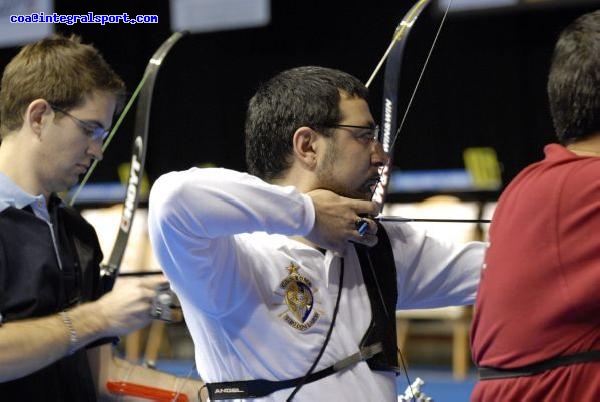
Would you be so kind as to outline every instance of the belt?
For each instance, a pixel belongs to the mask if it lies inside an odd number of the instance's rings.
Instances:
[[[357,363],[368,359],[383,350],[382,343],[377,343],[361,348],[358,352],[343,359],[331,366],[307,376],[298,377],[293,379],[277,381],[273,381],[261,379],[253,380],[210,383],[205,384],[208,390],[210,400],[220,400],[252,398],[263,397],[282,389],[294,387],[301,383],[305,384],[313,382],[345,369]]]
[[[600,350],[593,350],[575,354],[555,357],[541,362],[517,368],[509,369],[504,369],[489,367],[478,367],[479,380],[501,379],[531,376],[559,367],[575,364],[596,361],[600,361]]]

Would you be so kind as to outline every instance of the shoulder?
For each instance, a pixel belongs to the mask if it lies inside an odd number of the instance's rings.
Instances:
[[[83,240],[85,240],[96,243],[97,241],[97,235],[93,226],[83,217],[79,211],[71,207],[63,206],[61,209],[61,213],[64,220],[65,226],[69,232]]]
[[[5,210],[10,207],[10,204],[7,202],[3,200],[0,200],[0,213],[4,211]]]
[[[414,226],[406,222],[395,222],[388,221],[384,222],[378,222],[378,230],[381,231],[382,229],[386,236],[392,241],[398,240],[405,241],[410,238],[416,236],[421,232],[414,227]]]

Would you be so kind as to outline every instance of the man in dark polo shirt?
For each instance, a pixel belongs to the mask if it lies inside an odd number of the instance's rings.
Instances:
[[[115,113],[123,101],[124,84],[94,47],[80,43],[80,39],[55,36],[24,47],[6,67],[2,79],[0,96],[0,401],[95,401],[98,397],[107,394],[106,381],[120,379],[186,393],[191,400],[197,400],[198,381],[180,381],[175,377],[129,364],[112,356],[110,346],[87,347],[100,339],[122,335],[150,323],[149,313],[156,286],[165,278],[119,280],[112,291],[104,295],[100,283],[99,266],[102,256],[95,231],[77,212],[65,206],[55,193],[71,187],[88,168],[93,160],[102,158],[102,145]]]

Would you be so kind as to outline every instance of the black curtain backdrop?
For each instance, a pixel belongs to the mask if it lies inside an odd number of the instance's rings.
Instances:
[[[388,45],[396,26],[413,1],[366,2],[362,1],[285,1],[271,0],[271,22],[267,27],[190,35],[176,44],[163,65],[155,86],[146,169],[152,181],[162,173],[208,163],[244,171],[243,125],[247,102],[259,84],[281,70],[300,65],[320,65],[342,69],[366,81]],[[547,105],[545,85],[553,45],[561,29],[580,14],[599,7],[583,5],[449,16],[397,145],[394,164],[401,169],[463,168],[462,151],[465,147],[490,146],[496,149],[503,168],[503,180],[505,184],[528,164],[541,158],[543,145],[553,141],[553,131]],[[170,34],[169,7],[167,1],[124,0],[116,2],[57,0],[55,11],[60,14],[82,14],[91,11],[97,14],[159,15],[159,24],[94,24],[56,25],[56,31],[66,34],[75,33],[97,46],[132,91],[141,77],[149,57]],[[400,100],[405,104],[414,85],[438,25],[440,16],[431,4],[413,28],[406,48],[401,80]],[[129,159],[134,114],[132,110],[91,181],[118,181],[116,167]],[[383,77],[382,70],[371,88],[371,105],[374,116],[379,120]],[[0,49],[0,64],[3,68],[18,49]]]

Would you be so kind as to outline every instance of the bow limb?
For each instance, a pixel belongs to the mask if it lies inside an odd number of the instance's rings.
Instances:
[[[143,78],[143,82],[140,92],[140,98],[137,106],[134,130],[134,137],[129,176],[126,189],[126,196],[116,239],[107,264],[102,268],[101,275],[108,288],[112,288],[126,248],[132,224],[139,201],[139,195],[141,187],[146,155],[151,107],[152,95],[157,75],[166,56],[177,41],[183,37],[185,33],[175,32],[160,46],[149,60]]]
[[[147,66],[144,74],[128,101],[116,122],[113,126],[109,134],[102,147],[103,154],[108,147],[126,116],[143,88],[147,88],[146,83],[150,77],[151,79],[150,87],[153,88],[155,77],[160,64],[174,43],[187,33],[184,32],[176,32],[169,37],[154,54],[151,58]],[[84,187],[99,163],[99,160],[95,159],[83,178],[69,202],[69,206],[73,206],[81,191]],[[156,69],[150,67],[159,63]],[[151,97],[151,94],[144,94]],[[135,134],[139,131],[135,129]],[[136,118],[136,126],[138,121]]]
[[[137,106],[134,130],[134,137],[129,176],[126,189],[126,196],[116,239],[108,261],[101,269],[101,277],[102,285],[105,291],[112,289],[126,248],[135,214],[138,204],[145,162],[149,129],[152,95],[157,75],[166,56],[174,45],[185,33],[175,32],[157,49],[148,62],[142,79],[113,127],[107,140],[104,144],[102,150],[104,152],[134,102],[139,94],[139,102]],[[69,205],[73,205],[79,193],[87,181],[99,161],[94,161],[71,200]]]
[[[441,21],[436,34],[418,78],[403,116],[399,127],[397,127],[398,115],[397,95],[399,87],[399,80],[406,41],[411,30],[424,9],[432,0],[418,0],[406,14],[396,28],[392,41],[366,84],[368,88],[385,60],[385,70],[382,113],[382,132],[380,140],[384,150],[389,156],[387,163],[381,170],[380,179],[372,198],[382,209],[384,204],[391,171],[393,148],[405,121],[422,78],[444,23],[453,0],[449,2]]]
[[[366,85],[368,88],[371,83],[385,61],[384,87],[383,93],[382,116],[382,132],[380,140],[382,144],[384,151],[390,155],[388,161],[381,171],[380,178],[373,195],[372,200],[380,206],[382,210],[385,199],[391,171],[392,156],[390,152],[393,144],[392,135],[396,130],[398,115],[398,107],[397,103],[400,75],[405,46],[407,39],[412,27],[415,23],[423,10],[432,0],[420,0],[411,7],[411,8],[402,19],[396,28],[391,42],[379,63],[371,75]]]
[[[368,88],[381,68],[388,58],[395,59],[402,59],[404,44],[410,30],[418,18],[424,8],[429,4],[431,0],[418,0],[405,15],[397,26],[394,33],[393,38],[385,52],[372,73],[365,86]],[[396,71],[398,75],[400,71],[400,64],[396,61],[392,64],[398,64]],[[400,55],[389,55],[393,52]],[[394,92],[397,92],[397,86],[394,87]],[[386,63],[386,71],[388,67]],[[387,71],[386,73],[386,81],[387,79]]]

